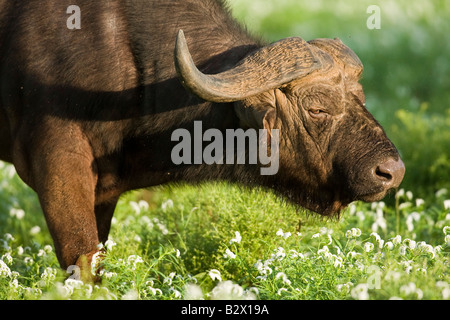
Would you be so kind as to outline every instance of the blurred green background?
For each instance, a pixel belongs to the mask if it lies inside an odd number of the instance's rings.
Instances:
[[[382,125],[391,139],[398,148],[406,165],[407,171],[402,187],[408,190],[419,192],[422,197],[434,195],[434,191],[444,188],[450,189],[450,0],[386,0],[382,1],[318,0],[229,0],[234,16],[247,26],[250,31],[270,41],[292,36],[299,36],[306,40],[317,38],[333,38],[337,37],[354,50],[364,64],[364,69],[362,82],[366,96],[366,106]],[[374,12],[366,12],[370,5],[378,5],[380,16],[380,29],[368,29],[367,22]]]

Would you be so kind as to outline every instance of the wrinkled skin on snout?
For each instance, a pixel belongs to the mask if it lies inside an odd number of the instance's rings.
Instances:
[[[317,39],[301,43],[303,50],[308,49],[313,58],[294,63],[295,67],[305,66],[305,71],[297,77],[270,90],[247,97],[235,103],[235,109],[244,127],[275,129],[280,130],[279,153],[280,168],[277,174],[268,178],[265,184],[296,204],[323,215],[338,215],[351,201],[360,200],[369,202],[381,200],[389,191],[398,187],[404,176],[405,168],[396,148],[388,138],[382,128],[365,107],[365,99],[362,87],[359,82],[362,72],[362,64],[356,55],[338,39]],[[282,54],[287,52],[280,49],[280,59],[289,59]],[[285,70],[286,66],[283,61],[281,70]],[[293,43],[287,46],[292,51]],[[224,97],[226,101],[234,98]]]

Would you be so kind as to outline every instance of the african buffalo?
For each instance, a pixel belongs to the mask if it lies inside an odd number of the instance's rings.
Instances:
[[[91,257],[97,250],[98,244],[107,240],[113,213],[119,197],[125,191],[179,181],[194,183],[217,179],[270,188],[294,203],[324,215],[337,214],[353,200],[374,201],[382,199],[390,189],[398,187],[406,171],[397,151],[381,127],[365,107],[365,98],[359,81],[363,68],[358,56],[338,39],[315,39],[308,42],[295,36],[269,44],[250,34],[233,19],[223,1],[203,0],[109,0],[101,1],[79,0],[0,0],[0,159],[13,163],[19,175],[37,194],[53,239],[57,256],[62,269],[79,262],[80,256]],[[175,164],[171,158],[171,150],[177,143],[170,138],[175,129],[184,128],[192,133],[195,121],[201,121],[203,129],[279,129],[279,171],[272,175],[260,175],[261,164]],[[68,19],[77,19],[67,10],[71,6],[79,9],[78,27],[70,28]]]

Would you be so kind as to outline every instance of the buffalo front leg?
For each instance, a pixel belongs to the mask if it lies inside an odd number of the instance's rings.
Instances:
[[[112,219],[118,199],[118,196],[115,196],[108,200],[95,206],[95,212],[97,225],[98,235],[99,241],[104,244],[108,239]]]
[[[88,262],[96,251],[99,241],[95,211],[95,189],[97,177],[94,168],[94,161],[89,144],[80,132],[73,128],[65,128],[65,134],[58,130],[53,134],[46,133],[51,136],[42,137],[33,149],[37,151],[31,158],[31,180],[34,188],[38,195],[46,220],[48,227],[54,242],[55,250],[61,268],[66,269],[72,265],[80,265],[80,256],[88,257],[83,261]],[[84,263],[85,267],[90,263]]]

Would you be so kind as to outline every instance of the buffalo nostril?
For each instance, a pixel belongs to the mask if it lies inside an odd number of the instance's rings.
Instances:
[[[392,179],[392,175],[390,174],[389,170],[386,170],[386,168],[379,166],[376,167],[375,173],[379,179],[389,181]]]
[[[396,160],[393,158],[391,158],[386,161],[378,165],[375,169],[374,173],[377,178],[387,185],[385,186],[389,188],[394,188],[398,187],[403,179],[405,172],[405,168],[404,164],[401,159]]]

